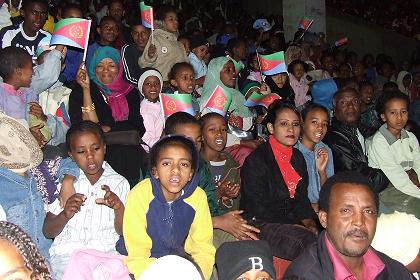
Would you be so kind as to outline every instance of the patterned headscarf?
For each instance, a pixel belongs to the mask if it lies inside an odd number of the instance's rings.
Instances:
[[[42,152],[37,142],[28,129],[22,124],[16,120],[0,112],[0,167],[8,169],[16,173],[23,173],[39,165],[43,158]]]

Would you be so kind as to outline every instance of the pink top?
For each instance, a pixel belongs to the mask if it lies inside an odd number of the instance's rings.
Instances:
[[[333,265],[334,273],[334,280],[357,280],[356,276],[354,276],[351,270],[347,266],[337,252],[327,237],[326,233],[325,238],[326,246],[331,260]],[[385,267],[385,266],[381,259],[377,256],[370,246],[367,251],[363,256],[362,268],[364,280],[374,280],[380,273]]]
[[[299,82],[293,74],[290,74],[289,77],[290,84],[295,94],[295,103],[296,107],[300,106],[306,103],[309,99],[307,95],[309,88],[309,87],[303,79],[302,78]]]
[[[159,101],[155,103],[150,102],[146,99],[143,99],[140,105],[140,113],[143,118],[144,122],[145,129],[145,133],[141,139],[148,145],[143,145],[144,149],[147,151],[159,140],[163,131],[165,120],[162,111],[161,106]]]

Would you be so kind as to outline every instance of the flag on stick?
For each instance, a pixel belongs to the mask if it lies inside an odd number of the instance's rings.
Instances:
[[[314,20],[307,17],[303,17],[299,22],[298,24],[298,28],[301,29],[307,30],[312,24]]]
[[[250,107],[254,107],[260,105],[265,107],[268,109],[269,106],[276,100],[280,99],[282,98],[278,95],[274,93],[272,93],[264,95],[260,93],[254,91],[249,97],[244,104],[245,106]]]
[[[217,113],[223,116],[226,116],[226,114],[229,108],[232,101],[232,98],[229,92],[225,92],[222,87],[221,88],[218,84],[211,95],[208,100],[204,108],[206,108],[213,112]]]
[[[286,72],[287,74],[287,69],[284,58],[284,53],[282,50],[281,52],[277,52],[272,54],[266,55],[262,55],[258,54],[260,67],[262,73],[269,76],[277,74]]]
[[[140,5],[141,16],[142,24],[144,27],[149,28],[153,30],[154,28],[153,10],[152,6],[149,6],[144,3],[144,1],[141,1],[139,5]]]
[[[166,118],[173,114],[173,113],[180,112],[185,112],[190,114],[195,117],[195,111],[193,110],[192,103],[192,95],[190,94],[183,94],[175,93],[176,94],[169,93],[161,93],[160,96],[160,101],[163,114],[165,118]]]
[[[50,45],[56,45],[58,44],[63,45],[70,46],[86,50],[87,48],[89,37],[91,22],[91,20],[89,20],[78,18],[68,18],[61,20],[55,24],[50,43]]]

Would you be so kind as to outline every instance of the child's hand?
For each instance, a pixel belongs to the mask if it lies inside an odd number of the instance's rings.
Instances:
[[[64,215],[67,219],[71,219],[76,213],[80,211],[81,206],[84,205],[84,201],[86,200],[86,196],[82,194],[78,193],[76,193],[70,197],[67,201],[66,203],[63,211]]]
[[[106,191],[104,198],[99,198],[95,200],[96,203],[100,205],[104,205],[107,206],[112,209],[116,210],[120,209],[123,205],[123,204],[117,195],[111,191],[110,190],[109,186],[105,185],[104,184],[101,188],[101,189]]]
[[[74,176],[68,175],[66,174],[64,177],[62,182],[61,185],[60,194],[59,192],[60,207],[64,208],[68,199],[74,194],[76,193],[76,192],[73,185],[75,178]]]
[[[30,128],[29,129],[31,133],[34,137],[36,141],[37,141],[40,148],[43,148],[46,144],[47,142],[41,131],[41,130],[44,126],[45,125],[41,123],[41,124],[34,126]]]
[[[319,172],[323,172],[327,169],[326,168],[328,161],[328,153],[325,149],[321,148],[316,151],[316,163],[317,171]]]
[[[236,198],[239,194],[240,189],[240,185],[236,183],[237,184],[233,184],[229,181],[223,181],[225,182],[220,182],[218,183],[218,187],[217,189],[219,193],[219,197],[226,197],[231,199]]]
[[[261,85],[260,89],[260,93],[266,95],[266,94],[270,94],[271,92],[271,90],[269,86],[264,82]]]
[[[83,63],[82,63],[79,68],[76,76],[76,80],[79,85],[84,89],[90,90],[90,80],[86,70],[85,64]]]
[[[29,108],[29,114],[31,114],[33,115],[39,119],[45,122],[46,120],[47,122],[47,117],[44,113],[42,107],[36,102],[29,102],[30,107]]]
[[[152,43],[149,47],[148,52],[148,56],[149,58],[153,58],[156,54],[156,50],[157,50],[155,45],[153,44]]]
[[[244,220],[240,215],[244,212],[241,210],[236,210],[227,213],[222,216],[222,230],[223,230],[233,235],[236,239],[241,240],[259,240],[257,234],[261,232],[259,229],[248,224],[246,220]]]

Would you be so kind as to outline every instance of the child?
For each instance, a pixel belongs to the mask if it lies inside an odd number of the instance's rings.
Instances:
[[[194,73],[197,85],[202,86],[204,82],[205,77],[207,73],[207,66],[204,60],[209,50],[209,45],[207,41],[204,36],[200,35],[196,35],[191,38],[191,43],[190,47],[192,52],[188,56],[189,62],[192,66],[194,70]]]
[[[2,275],[2,279],[30,279],[49,280],[53,279],[49,269],[49,267],[45,259],[40,252],[36,245],[28,234],[15,224],[3,221],[0,224],[0,256],[1,262],[0,271],[0,275]]]
[[[154,67],[162,74],[164,82],[169,81],[168,75],[173,65],[179,62],[187,62],[188,60],[184,47],[177,39],[178,33],[178,18],[175,9],[167,5],[163,5],[156,11],[156,18],[154,22],[157,28],[153,32],[153,37],[151,36],[139,61],[140,67]]]
[[[211,168],[209,162],[201,155],[198,168],[199,178],[199,185],[206,193],[212,219],[213,228],[215,229],[213,234],[213,244],[217,249],[224,241],[232,241],[236,239],[257,239],[256,234],[260,231],[256,228],[251,226],[240,216],[243,211],[234,210],[227,212],[227,208],[220,202],[224,196],[228,200],[238,196],[239,186],[231,183],[229,180],[225,180],[217,185],[217,191],[214,183],[212,179]],[[199,152],[201,149],[202,139],[202,135],[199,122],[192,116],[187,113],[179,112],[171,115],[167,120],[165,126],[165,135],[173,134],[182,135],[194,141]]]
[[[225,118],[219,114],[215,113],[207,113],[201,119],[201,127],[203,139],[203,145],[202,156],[210,163],[210,167],[214,183],[218,185],[226,181],[228,182],[228,188],[231,189],[233,194],[231,198],[225,196],[222,190],[217,189],[220,199],[219,207],[229,209],[238,210],[239,206],[238,203],[234,207],[232,198],[236,198],[239,194],[240,186],[239,165],[228,153],[224,153],[223,150],[226,144],[227,136],[227,122]]]
[[[185,62],[181,62],[173,65],[168,75],[171,85],[176,89],[175,93],[192,94],[192,100],[193,110],[198,114],[200,110],[199,105],[197,98],[199,97],[198,93],[195,90],[195,83],[196,81],[194,75],[194,70],[191,64]]]
[[[290,72],[289,79],[290,84],[295,94],[294,100],[296,107],[302,106],[310,100],[310,96],[308,95],[309,87],[303,77],[307,71],[307,64],[300,60],[294,60],[289,64],[288,69],[289,74]]]
[[[18,46],[24,49],[35,61],[36,57],[36,50],[40,41],[50,33],[43,30],[42,29],[48,17],[48,4],[46,0],[26,0],[22,2],[21,15],[23,18],[23,23],[6,27],[1,30],[0,33],[1,49],[10,46]]]
[[[117,38],[119,31],[118,23],[113,17],[109,16],[104,16],[101,20],[97,31],[99,35],[99,40],[89,45],[87,53],[86,62],[86,66],[89,70],[89,66],[97,49],[102,46],[112,46]]]
[[[140,105],[140,113],[143,118],[146,131],[142,138],[144,144],[142,145],[145,149],[147,151],[159,140],[162,134],[165,120],[162,112],[161,105],[159,101],[159,95],[162,89],[163,82],[161,74],[156,70],[152,68],[144,68],[142,73],[139,78],[138,85],[140,92],[144,97]]]
[[[205,279],[209,279],[213,269],[215,249],[212,244],[213,234],[209,209],[204,191],[197,187],[198,181],[198,153],[193,142],[181,136],[168,136],[157,142],[152,148],[150,153],[151,171],[151,179],[146,179],[139,183],[130,193],[127,200],[127,209],[124,219],[124,237],[128,253],[127,264],[129,271],[138,279],[145,269],[157,258],[171,254],[184,255],[189,254],[201,269]]]
[[[191,50],[191,44],[189,36],[185,34],[181,35],[180,35],[177,40],[183,45],[185,52],[187,56],[190,54]]]
[[[105,253],[116,254],[115,245],[122,231],[122,227],[124,211],[124,205],[129,189],[129,184],[127,180],[113,170],[104,160],[106,148],[104,134],[100,126],[90,121],[83,121],[72,126],[67,133],[66,140],[70,157],[76,162],[80,169],[79,178],[73,183],[76,193],[67,200],[63,210],[57,201],[48,206],[48,211],[43,230],[46,237],[55,239],[50,250],[52,270],[57,279],[61,279],[65,267],[69,261],[71,254],[78,249],[95,249]]]
[[[237,242],[226,242],[216,251],[216,261],[219,279],[222,280],[276,280],[276,275],[272,260],[273,258],[269,244],[265,241],[239,241]]]
[[[265,81],[269,88],[272,93],[276,93],[280,96],[282,101],[289,103],[293,105],[295,104],[295,93],[289,82],[289,80],[287,72],[282,72],[284,73],[280,73],[269,76],[266,77]]]
[[[367,81],[362,81],[364,82],[359,83],[360,94],[361,106],[360,105],[361,112],[361,116],[360,120],[361,124],[365,126],[370,128],[375,131],[381,126],[377,113],[375,109],[374,96],[374,89],[373,84]]]
[[[328,178],[334,175],[334,170],[332,152],[330,148],[325,144],[322,141],[327,131],[329,123],[329,112],[325,107],[315,104],[310,104],[305,106],[301,113],[302,119],[302,129],[303,129],[301,138],[294,147],[300,150],[304,157],[306,162],[308,174],[308,197],[315,211],[318,212],[318,207],[319,193],[322,186]]]
[[[409,97],[399,91],[383,93],[378,104],[378,112],[383,122],[385,122],[374,135],[368,149],[369,166],[375,168],[381,169],[390,181],[394,188],[388,188],[381,193],[381,199],[384,204],[389,207],[389,202],[395,203],[396,210],[414,214],[418,219],[420,215],[420,185],[419,181],[420,167],[420,150],[418,141],[414,135],[404,129],[408,119]],[[384,201],[385,197],[385,193],[387,193],[386,197],[393,200],[388,201]]]

